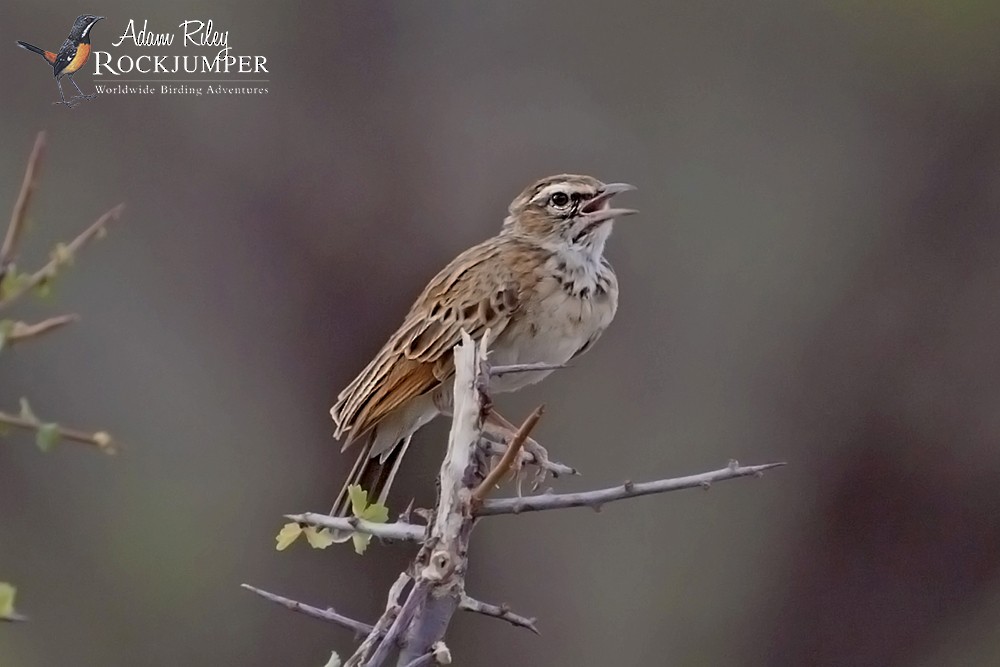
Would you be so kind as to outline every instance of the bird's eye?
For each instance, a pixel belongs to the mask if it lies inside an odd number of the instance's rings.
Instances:
[[[570,197],[564,192],[556,192],[550,196],[550,204],[557,208],[563,208],[567,206],[570,201]]]

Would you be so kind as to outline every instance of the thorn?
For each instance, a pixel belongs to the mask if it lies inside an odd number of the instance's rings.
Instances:
[[[728,463],[728,468],[731,470],[735,470],[739,468],[740,466],[738,460],[734,459],[730,459]]]
[[[631,494],[634,490],[634,483],[630,480],[626,480],[623,485],[625,491]]]
[[[602,511],[602,505],[600,504],[595,504],[591,506],[591,507],[595,513],[601,513]]]
[[[415,499],[411,498],[408,504],[402,513],[398,517],[398,521],[406,523],[410,523],[410,516],[413,509]]]
[[[704,481],[700,483],[701,488],[707,491],[711,488],[711,482],[707,481]]]

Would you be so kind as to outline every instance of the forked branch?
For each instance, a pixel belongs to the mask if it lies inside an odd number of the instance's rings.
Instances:
[[[708,488],[712,483],[743,477],[755,477],[783,462],[743,467],[733,460],[726,468],[699,474],[640,483],[627,482],[618,486],[577,493],[546,493],[523,497],[491,499],[486,496],[513,467],[535,463],[534,456],[521,448],[541,415],[541,407],[528,417],[507,446],[488,441],[482,428],[489,403],[487,394],[489,378],[507,373],[551,370],[548,365],[529,364],[489,369],[484,342],[476,343],[464,331],[462,342],[455,350],[454,408],[446,455],[439,474],[439,496],[427,527],[407,522],[408,512],[398,522],[381,524],[317,513],[288,515],[295,522],[340,530],[353,530],[386,539],[421,542],[418,556],[390,592],[384,614],[372,625],[346,618],[330,609],[324,610],[244,585],[255,593],[291,609],[366,634],[366,638],[344,667],[383,667],[397,651],[396,667],[445,664],[452,658],[442,640],[455,610],[463,609],[494,617],[538,633],[535,619],[516,614],[505,605],[493,605],[473,599],[465,593],[470,536],[478,519],[488,516],[584,506],[596,509],[609,502],[689,488]],[[568,465],[540,462],[549,472],[576,473]],[[487,470],[488,461],[498,455],[502,458],[491,472]],[[403,590],[412,577],[413,584],[401,602]]]

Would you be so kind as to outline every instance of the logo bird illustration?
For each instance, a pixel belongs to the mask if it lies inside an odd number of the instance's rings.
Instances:
[[[67,38],[57,52],[47,51],[28,43],[21,41],[16,41],[19,46],[40,55],[52,65],[60,96],[60,101],[53,104],[62,104],[72,108],[82,100],[93,99],[96,95],[85,95],[73,78],[75,73],[87,62],[91,52],[90,32],[94,25],[105,17],[89,15],[81,15],[75,21]],[[62,76],[67,76],[77,90],[79,95],[68,100],[65,98],[61,83]]]

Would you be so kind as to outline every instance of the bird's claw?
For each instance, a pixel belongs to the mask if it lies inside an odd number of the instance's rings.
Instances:
[[[546,449],[533,439],[528,437],[523,446],[524,451],[532,455],[534,459],[535,472],[531,480],[531,493],[536,492],[545,481],[548,475],[548,468],[551,462]],[[521,477],[519,474],[517,488],[519,497],[521,494]],[[525,458],[519,456],[517,459],[518,466],[523,466]]]

